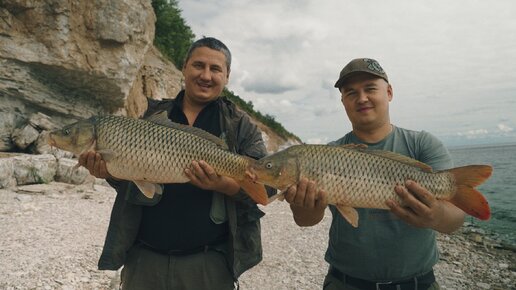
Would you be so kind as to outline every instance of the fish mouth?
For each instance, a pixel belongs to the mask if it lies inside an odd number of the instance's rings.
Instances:
[[[56,147],[56,141],[52,138],[52,134],[50,133],[45,135],[44,134],[44,139],[45,137],[47,142],[50,146],[55,147]]]

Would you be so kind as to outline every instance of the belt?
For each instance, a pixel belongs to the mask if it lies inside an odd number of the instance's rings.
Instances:
[[[138,246],[160,254],[174,256],[184,256],[191,255],[207,251],[214,248],[216,246],[221,244],[225,242],[227,240],[222,240],[224,241],[217,241],[208,245],[204,245],[189,249],[176,249],[168,250],[158,249],[151,246],[141,241],[137,241],[136,244]]]
[[[435,282],[435,278],[433,270],[432,270],[425,274],[409,279],[398,281],[382,281],[384,282],[372,281],[366,280],[349,276],[343,273],[339,270],[334,267],[330,267],[329,274],[346,284],[350,285],[362,290],[415,290],[413,289],[422,290],[426,290]]]

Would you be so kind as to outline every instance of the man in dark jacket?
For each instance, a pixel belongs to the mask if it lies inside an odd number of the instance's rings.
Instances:
[[[104,247],[99,263],[99,269],[116,270],[122,266],[122,289],[233,289],[239,275],[261,261],[262,253],[259,218],[264,214],[232,178],[217,175],[212,167],[202,160],[192,162],[192,168],[185,170],[185,175],[191,180],[187,184],[163,184],[163,195],[155,195],[153,199],[146,198],[131,181],[114,180],[109,174],[100,154],[88,151],[80,156],[79,163],[88,169],[93,176],[106,179],[117,191]],[[173,99],[158,101],[150,100],[145,116],[165,110],[172,121],[200,128],[217,136],[223,136],[231,151],[257,159],[266,155],[266,149],[259,130],[245,113],[238,110],[233,103],[220,96],[230,74],[231,54],[223,43],[213,38],[202,38],[194,43],[188,52],[182,71],[186,87]]]

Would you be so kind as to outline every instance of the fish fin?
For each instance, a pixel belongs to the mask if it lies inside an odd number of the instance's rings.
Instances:
[[[460,167],[447,170],[449,172],[454,176],[456,187],[456,191],[453,197],[449,201],[461,209],[468,214],[481,220],[488,220],[490,217],[490,208],[486,199],[481,193],[473,187],[480,185],[491,176],[493,168],[488,165],[470,165],[468,166]]]
[[[242,188],[256,203],[264,205],[267,205],[268,201],[268,197],[267,192],[264,185],[255,182],[246,178],[237,181]]]
[[[353,149],[362,150],[366,149],[369,147],[365,144],[358,144],[352,143],[350,144],[346,144],[338,145],[338,147],[349,149]]]
[[[268,200],[267,204],[269,204],[276,200],[280,201],[284,201],[285,197],[283,192],[279,192],[281,193],[278,193],[268,198]]]
[[[117,156],[116,152],[110,149],[100,149],[102,150],[98,150],[97,153],[101,154],[102,158],[107,162],[111,161],[111,160]]]
[[[352,207],[345,205],[336,205],[337,208],[341,214],[353,227],[357,228],[358,226],[358,222],[359,216],[357,210]]]
[[[155,186],[156,194],[162,195],[163,193],[164,187],[162,185],[158,184],[154,184]]]
[[[405,164],[419,168],[425,172],[429,173],[433,172],[432,167],[422,162],[400,154],[389,151],[379,150],[366,150],[365,153],[376,155],[385,158],[400,162]]]
[[[133,181],[135,184],[144,195],[148,198],[152,199],[156,193],[162,195],[163,191],[162,187],[158,184],[152,183],[145,181]]]
[[[381,157],[386,158],[403,163],[408,165],[417,167],[421,169],[425,172],[432,172],[432,168],[428,165],[424,163],[406,156],[396,153],[390,151],[367,149],[369,147],[365,144],[357,144],[351,143],[353,144],[347,144],[339,145],[338,147],[349,150],[357,150],[369,154],[376,155]]]
[[[93,139],[89,147],[87,147],[81,151],[77,154],[76,154],[77,156],[82,154],[86,152],[92,151],[96,151],[96,143],[97,145],[96,139]],[[74,153],[76,153],[75,151]]]
[[[144,120],[151,122],[159,125],[183,131],[200,137],[210,141],[219,147],[226,150],[228,149],[226,142],[220,138],[204,130],[198,128],[177,123],[173,122],[168,118],[167,111],[160,111],[151,115]]]

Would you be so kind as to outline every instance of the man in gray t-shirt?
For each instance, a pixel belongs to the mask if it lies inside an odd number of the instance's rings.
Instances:
[[[324,284],[324,289],[439,289],[432,268],[438,260],[438,251],[436,246],[435,231],[451,233],[463,225],[465,213],[450,203],[436,199],[431,193],[413,181],[407,181],[405,185],[393,188],[403,202],[403,207],[394,201],[387,201],[390,211],[375,209],[358,209],[360,224],[358,228],[352,227],[340,214],[334,206],[329,206],[333,217],[329,235],[330,236],[325,258],[330,265]],[[436,171],[451,168],[452,162],[449,153],[440,141],[432,135],[424,131],[418,132],[397,127],[390,123],[389,104],[393,97],[393,91],[386,74],[376,60],[366,58],[353,60],[343,68],[335,85],[341,93],[341,99],[348,117],[352,124],[353,130],[330,145],[351,144],[366,144],[369,148],[392,151],[418,160],[429,165]],[[300,226],[311,226],[321,222],[327,205],[327,196],[324,191],[318,190],[314,182],[303,178],[297,185],[289,188],[285,193],[285,199],[289,202],[296,223]]]

